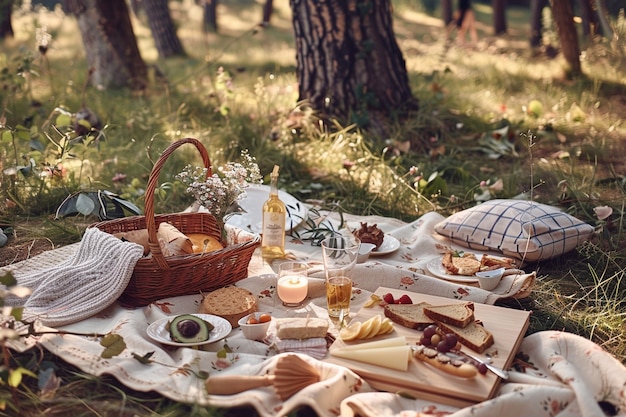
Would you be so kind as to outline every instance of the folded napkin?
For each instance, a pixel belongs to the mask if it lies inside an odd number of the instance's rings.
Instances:
[[[123,241],[107,233],[95,228],[88,228],[74,253],[64,261],[46,268],[37,269],[17,268],[12,271],[19,285],[29,288],[33,291],[28,298],[24,299],[11,296],[5,300],[5,304],[13,307],[24,306],[23,319],[29,321],[39,319],[45,326],[59,326],[81,321],[102,311],[115,302],[125,289],[132,275],[135,264],[143,255],[142,245]]]
[[[317,360],[306,355],[298,355],[316,368],[320,376],[320,381],[306,387],[290,398],[281,401],[272,387],[252,389],[233,395],[208,395],[209,404],[216,407],[223,407],[227,408],[246,405],[252,405],[261,417],[276,417],[292,415],[295,410],[308,406],[320,417],[330,417],[337,416],[341,401],[345,398],[355,393],[371,392],[374,390],[363,379],[347,368]],[[264,361],[258,369],[250,367],[244,375],[262,375],[273,373],[281,356],[293,353],[284,353],[272,357]],[[237,375],[242,375],[241,370]],[[227,371],[221,374],[226,375]]]

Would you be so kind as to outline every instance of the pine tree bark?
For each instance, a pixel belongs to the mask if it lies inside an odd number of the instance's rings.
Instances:
[[[125,0],[66,0],[66,10],[76,16],[84,45],[88,64],[94,70],[91,79],[92,84],[100,88],[117,88],[128,87],[135,90],[141,90],[146,87],[147,79],[147,67],[140,54],[130,20],[128,7]]]
[[[411,94],[405,62],[393,33],[391,4],[389,0],[290,0],[295,35],[297,70],[300,100],[308,102],[323,119],[337,119],[340,123],[355,124],[361,127],[384,131],[386,122],[395,117],[401,117],[409,111],[418,109],[418,100]]]
[[[570,0],[551,0],[552,12],[560,42],[562,52],[567,65],[566,72],[568,76],[576,77],[582,74],[580,59],[580,48],[576,28],[574,24],[573,8]]]
[[[2,39],[14,36],[14,33],[11,20],[12,16],[12,12],[14,0],[0,0],[0,39]]]
[[[178,36],[177,35],[175,26],[170,14],[167,0],[143,0],[144,6],[148,21],[159,57],[163,59],[174,56],[185,56],[185,52]]]

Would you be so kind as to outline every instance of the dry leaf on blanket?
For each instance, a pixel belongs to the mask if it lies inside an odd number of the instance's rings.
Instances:
[[[157,233],[157,237],[163,256],[173,256],[193,253],[193,246],[191,240],[171,224],[165,222],[160,224]]]

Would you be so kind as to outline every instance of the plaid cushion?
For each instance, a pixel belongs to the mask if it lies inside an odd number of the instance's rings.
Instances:
[[[593,227],[554,207],[530,201],[501,199],[487,201],[477,206],[454,214],[435,226],[435,231],[457,243],[472,249],[499,251],[505,255],[528,261],[544,260],[558,256],[572,250],[580,243],[587,240],[593,232]]]

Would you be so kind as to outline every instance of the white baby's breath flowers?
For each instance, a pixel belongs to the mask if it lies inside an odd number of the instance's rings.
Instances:
[[[187,165],[183,171],[175,177],[187,186],[186,192],[192,195],[198,203],[205,208],[220,221],[224,221],[230,207],[237,201],[245,197],[245,190],[250,184],[261,183],[262,179],[258,165],[255,158],[249,155],[248,151],[244,150],[241,154],[241,162],[229,162],[224,165],[212,170],[212,175],[207,177],[208,169],[203,167],[194,167]]]

